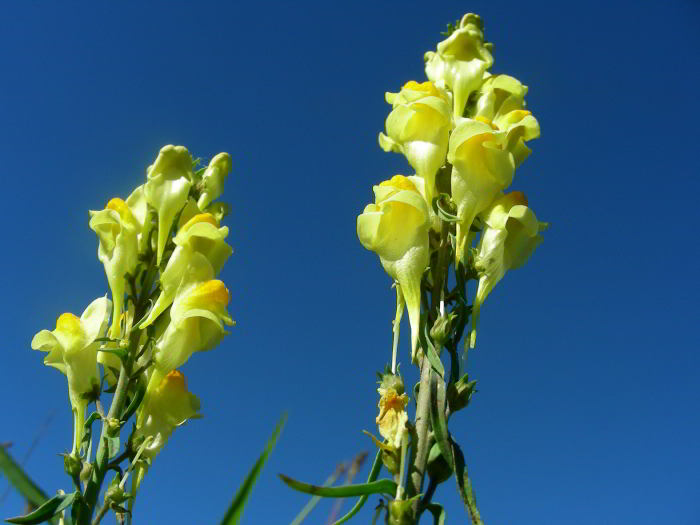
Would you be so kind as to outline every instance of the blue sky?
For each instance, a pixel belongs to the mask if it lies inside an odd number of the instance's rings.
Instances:
[[[29,350],[31,337],[65,311],[77,313],[108,289],[86,210],[101,208],[113,196],[127,197],[163,144],[182,144],[202,158],[227,150],[235,162],[224,197],[234,208],[227,222],[235,252],[221,275],[233,295],[229,309],[238,324],[217,351],[195,356],[183,369],[191,390],[200,396],[204,418],[178,430],[149,473],[136,506],[135,523],[216,523],[283,411],[290,419],[244,515],[244,523],[289,523],[307,499],[281,485],[278,471],[316,483],[325,479],[337,463],[373,446],[360,430],[375,431],[376,398],[374,373],[389,360],[393,293],[375,255],[363,249],[355,236],[355,217],[372,198],[371,185],[410,168],[401,156],[380,151],[376,140],[389,110],[383,96],[411,79],[424,80],[422,54],[434,48],[446,23],[471,10],[483,16],[487,39],[495,43],[493,72],[512,74],[530,87],[527,102],[543,129],[532,156],[517,172],[513,188],[526,192],[537,217],[553,224],[527,266],[506,276],[482,309],[478,350],[470,354],[469,370],[481,382],[470,408],[451,420],[451,431],[464,448],[483,517],[489,524],[696,523],[700,520],[700,413],[698,315],[698,106],[697,101],[700,6],[693,1],[566,4],[461,2],[392,4],[167,2],[86,5],[30,2],[5,3],[0,21],[0,148],[3,152],[4,246],[0,274],[4,358],[0,367],[0,394],[5,401],[0,441],[13,441],[12,454],[20,459],[51,417],[25,467],[48,492],[70,487],[57,453],[70,447],[71,423],[64,378]],[[452,481],[437,492],[451,523],[466,522]],[[22,501],[12,493],[0,502],[1,517],[20,514]],[[408,385],[418,377],[408,365],[408,337],[402,337],[401,361]],[[323,522],[331,504],[322,504],[312,516]],[[368,523],[374,498],[356,521]]]

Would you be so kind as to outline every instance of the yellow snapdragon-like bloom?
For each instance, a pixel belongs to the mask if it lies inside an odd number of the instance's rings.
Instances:
[[[538,221],[535,215],[529,207],[525,195],[521,192],[512,192],[498,198],[482,215],[485,225],[475,256],[475,267],[479,275],[479,282],[472,313],[472,327],[469,344],[474,347],[481,306],[493,288],[503,277],[507,271],[518,268],[526,262],[543,239],[540,233],[549,225]]]
[[[398,395],[397,391],[393,388],[379,388],[380,398],[378,405],[379,411],[376,421],[380,435],[387,440],[389,445],[396,449],[401,448],[401,442],[405,432],[407,432],[405,425],[408,420],[408,416],[405,409],[409,401],[408,395],[404,394]]]
[[[513,77],[501,74],[487,77],[477,94],[474,118],[491,125],[500,131],[506,131],[509,148],[513,152],[516,169],[532,151],[523,142],[537,138],[540,134],[539,123],[530,111],[526,110],[524,98],[528,88]]]
[[[446,92],[438,88],[431,82],[418,83],[413,80],[404,85],[399,93],[386,93],[386,101],[394,106],[386,121],[387,135],[379,133],[379,143],[384,151],[400,152],[405,156],[418,175],[425,180],[425,190],[429,211],[431,210],[432,200],[435,195],[435,177],[437,172],[444,163],[448,147],[449,133],[452,127],[451,102]]]
[[[141,423],[137,424],[134,436],[137,440],[151,438],[150,442],[144,449],[142,457],[153,458],[162,448],[176,427],[181,425],[189,419],[199,417],[198,411],[200,407],[199,398],[187,390],[186,380],[183,374],[176,369],[167,374],[153,390],[150,397],[150,401],[147,407],[140,407],[145,412],[138,419]]]
[[[133,435],[133,443],[142,447],[141,458],[152,460],[161,450],[172,434],[175,428],[185,423],[189,420],[201,417],[199,413],[200,403],[198,397],[187,390],[186,380],[183,374],[177,370],[173,370],[163,377],[151,393],[148,405],[142,404],[139,409],[136,428]],[[137,492],[148,468],[147,463],[139,461],[134,468],[132,483],[132,495]]]
[[[180,283],[191,279],[184,274],[194,265],[191,264],[196,253],[205,256],[211,266],[214,276],[218,275],[225,262],[233,252],[232,248],[225,242],[229,229],[225,227],[219,227],[218,221],[213,215],[207,213],[196,215],[181,227],[174,238],[174,242],[177,246],[170,258],[166,267],[161,275],[160,284],[162,289],[161,293],[146,319],[138,327],[143,328],[152,323],[173,301]]]
[[[201,186],[202,190],[197,204],[201,210],[205,210],[210,203],[218,198],[223,193],[225,181],[232,167],[232,160],[228,153],[223,152],[216,155],[209,164],[202,177]]]
[[[451,135],[447,160],[453,165],[451,176],[452,199],[456,203],[459,220],[457,228],[456,263],[462,261],[467,245],[467,237],[474,218],[491,204],[497,195],[511,184],[515,168],[514,156],[508,148],[508,132],[498,131],[494,126],[479,120],[462,119]]]
[[[453,110],[455,119],[463,116],[465,106],[471,93],[478,89],[481,84],[485,72],[493,63],[493,58],[490,51],[491,45],[484,42],[483,23],[480,17],[476,14],[468,13],[462,19],[458,28],[448,37],[437,45],[437,52],[427,52],[424,57],[426,62],[425,71],[428,78],[437,84],[446,86],[453,91],[454,101]]]
[[[138,249],[139,253],[144,253],[148,247],[145,245],[149,240],[152,225],[148,218],[148,205],[144,191],[144,185],[140,185],[132,192],[126,200],[127,205],[139,227],[137,238],[138,240]]]
[[[408,311],[412,335],[412,359],[415,360],[418,340],[420,315],[420,286],[422,275],[428,265],[429,257],[429,215],[425,199],[407,176],[396,175],[391,179],[373,187],[376,203],[367,205],[362,214],[357,217],[357,235],[364,247],[378,254],[381,263],[387,273],[398,282],[397,293],[403,294]]]
[[[160,263],[175,217],[185,205],[194,175],[192,171],[192,158],[188,150],[183,146],[166,145],[161,149],[156,160],[147,170],[147,181],[144,187],[144,195],[148,203],[157,210],[158,216],[157,264]]]
[[[84,430],[85,410],[88,404],[88,398],[99,386],[100,382],[97,366],[97,354],[100,343],[94,340],[104,336],[106,330],[112,303],[106,298],[98,298],[87,307],[80,318],[70,313],[61,314],[57,319],[55,331],[42,330],[33,337],[31,344],[32,349],[48,352],[43,363],[59,370],[67,377],[69,395],[74,418],[74,432],[73,453],[79,452]]]
[[[125,275],[129,273],[133,273],[138,263],[138,235],[142,229],[126,202],[118,198],[114,198],[109,201],[104,210],[89,212],[90,216],[89,227],[94,230],[99,239],[98,252],[98,258],[103,264],[112,295],[114,309],[112,318],[113,322],[110,333],[111,337],[116,338],[120,337],[121,333],[120,323],[126,284]]]

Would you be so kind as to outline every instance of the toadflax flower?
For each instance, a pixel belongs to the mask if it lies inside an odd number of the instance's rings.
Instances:
[[[481,306],[493,288],[503,277],[507,271],[521,267],[528,259],[543,239],[540,233],[548,227],[547,223],[539,222],[527,203],[524,193],[515,191],[501,196],[482,214],[485,225],[475,256],[475,267],[479,276],[478,289],[474,300],[472,316],[472,328],[469,342],[470,348],[474,347]]]
[[[143,405],[148,404],[152,393],[168,373],[184,364],[193,353],[213,349],[226,334],[225,326],[235,324],[227,310],[230,297],[229,292],[222,281],[213,279],[213,268],[203,255],[196,253],[185,274],[190,280],[183,280],[178,289],[170,310],[170,323],[156,343],[153,353],[154,363]]]
[[[157,386],[153,389],[148,406],[141,405],[137,424],[132,437],[132,448],[142,448],[141,457],[145,459],[152,460],[161,450],[175,429],[189,420],[201,417],[199,413],[200,403],[198,397],[188,391],[185,376],[177,370],[173,370],[163,377]],[[138,461],[134,470],[133,485],[133,493],[137,491],[147,469],[146,463]]]
[[[125,275],[133,272],[138,263],[138,235],[142,228],[132,213],[128,205],[121,199],[115,198],[110,200],[104,210],[89,212],[90,217],[89,227],[94,230],[99,239],[98,252],[98,258],[103,264],[112,295],[114,306],[110,336],[115,339],[121,337],[121,327],[120,323],[126,282]]]
[[[210,162],[203,174],[200,185],[201,191],[199,199],[197,203],[200,209],[203,210],[213,201],[217,199],[223,193],[225,181],[232,167],[232,160],[228,153],[223,152],[216,155]]]
[[[148,203],[158,212],[157,264],[159,265],[176,215],[185,206],[194,175],[192,171],[192,158],[188,150],[183,146],[166,145],[161,149],[155,161],[147,170],[147,181],[144,187],[144,195]]]
[[[92,393],[99,388],[100,381],[97,366],[97,354],[100,343],[95,340],[104,336],[106,330],[112,303],[106,298],[98,298],[87,307],[80,318],[71,313],[64,313],[57,318],[55,331],[42,330],[35,335],[31,343],[32,349],[48,352],[43,363],[59,370],[67,377],[69,396],[74,418],[74,431],[73,454],[78,452],[82,441],[84,430],[85,411]]]
[[[412,360],[416,360],[420,315],[420,286],[422,275],[428,264],[429,258],[429,216],[426,201],[409,178],[397,174],[393,178],[373,187],[376,203],[367,205],[362,214],[357,217],[357,236],[364,247],[378,254],[381,263],[387,273],[398,282],[397,294],[403,294],[408,311],[412,335]]]
[[[218,275],[225,262],[233,252],[232,248],[224,241],[229,232],[228,227],[219,227],[219,222],[213,215],[206,213],[195,215],[179,229],[177,234],[173,239],[176,247],[161,275],[160,282],[162,291],[146,319],[140,323],[139,328],[144,328],[149,325],[172,303],[178,288],[183,279],[189,280],[185,274],[191,266],[194,255],[199,254],[204,255],[211,266],[214,276]]]
[[[463,116],[465,106],[471,93],[478,89],[481,84],[485,72],[493,63],[490,44],[484,42],[483,23],[479,16],[469,12],[461,20],[458,28],[444,40],[437,45],[437,52],[426,52],[424,58],[426,63],[425,70],[427,77],[438,85],[444,85],[453,91],[454,101],[454,118],[456,119]]]
[[[508,149],[508,132],[495,130],[493,126],[481,121],[462,118],[450,137],[448,160],[453,166],[451,176],[452,198],[456,205],[458,217],[456,247],[456,263],[462,261],[467,243],[467,237],[474,218],[491,204],[497,195],[511,184],[515,168],[514,156]]]
[[[452,127],[450,100],[446,92],[438,88],[431,82],[418,83],[411,80],[403,86],[399,93],[386,93],[386,101],[394,106],[386,121],[387,135],[379,133],[379,143],[383,150],[403,153],[418,175],[425,180],[425,191],[429,212],[432,208],[432,201],[435,194],[435,177],[437,172],[444,163],[448,147],[449,133]]]
[[[529,89],[512,76],[502,74],[487,77],[477,93],[474,110],[474,119],[479,120],[507,133],[509,148],[513,152],[516,169],[532,151],[523,142],[537,138],[540,134],[539,124],[531,112],[525,109],[524,97]]]
[[[389,445],[395,449],[399,449],[405,432],[407,432],[405,425],[408,420],[408,416],[405,409],[409,401],[408,396],[404,393],[400,394],[393,388],[380,388],[378,390],[380,397],[378,405],[379,411],[376,421],[380,435],[386,439]]]
[[[160,451],[176,427],[181,425],[190,419],[199,417],[198,411],[200,407],[200,402],[196,395],[190,393],[187,389],[185,376],[179,370],[173,370],[163,377],[159,383],[152,391],[148,407],[142,406],[143,416],[139,418],[141,424],[136,426],[134,437],[136,442],[151,437],[150,443],[144,447],[143,457],[152,458]]]

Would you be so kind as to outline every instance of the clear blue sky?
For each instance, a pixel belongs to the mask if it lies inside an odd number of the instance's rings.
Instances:
[[[235,253],[222,274],[232,294],[230,310],[238,324],[217,351],[195,356],[184,368],[191,389],[201,397],[204,418],[178,430],[149,473],[135,508],[135,523],[216,523],[282,412],[289,411],[289,422],[244,514],[245,524],[287,524],[307,500],[278,481],[278,471],[315,483],[324,480],[338,462],[372,446],[360,430],[376,430],[375,372],[389,360],[393,291],[374,254],[364,250],[355,236],[355,217],[372,198],[371,185],[410,168],[400,155],[383,153],[376,143],[389,109],[383,96],[410,79],[423,80],[422,53],[434,48],[446,23],[471,10],[484,17],[487,39],[495,43],[493,72],[512,74],[531,88],[527,100],[543,129],[532,156],[518,171],[513,188],[525,191],[539,218],[553,224],[528,265],[506,276],[482,309],[479,349],[470,355],[470,370],[481,386],[469,409],[451,421],[451,430],[464,447],[484,520],[490,524],[696,524],[700,522],[700,413],[698,313],[698,182],[700,5],[693,1],[629,2],[531,2],[357,3],[185,3],[175,2],[74,4],[38,2],[3,3],[0,19],[0,144],[4,201],[3,256],[0,260],[2,351],[0,395],[4,401],[0,441],[13,441],[12,454],[21,459],[48,417],[53,417],[25,466],[48,492],[70,487],[57,453],[70,448],[71,420],[64,378],[29,349],[32,336],[66,310],[78,313],[107,287],[87,213],[143,182],[144,171],[164,143],[183,144],[200,157],[228,150],[235,161],[224,197],[234,206],[228,221]],[[452,524],[467,521],[451,480],[438,494]],[[0,503],[0,517],[20,514],[22,501],[12,493]],[[402,359],[409,385],[417,379],[408,365],[408,338],[403,336]],[[322,523],[331,505],[323,504],[309,523]],[[376,498],[370,501],[356,523],[368,523]]]

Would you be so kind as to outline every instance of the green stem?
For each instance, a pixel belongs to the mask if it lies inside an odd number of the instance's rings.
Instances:
[[[415,496],[421,492],[425,474],[429,450],[428,439],[430,416],[430,389],[431,367],[430,362],[424,356],[421,360],[421,374],[420,385],[417,399],[416,420],[416,433],[417,441],[414,445],[416,448],[415,458],[411,467],[409,479],[407,485],[409,497]],[[413,504],[414,515],[417,515],[418,499]]]
[[[121,417],[127,397],[133,367],[138,350],[141,330],[133,329],[129,337],[128,355],[121,368],[117,384],[107,417],[102,422],[102,428],[92,475],[86,486],[84,496],[84,502],[75,525],[90,525],[90,520],[96,508],[97,500],[109,466],[109,456],[107,444],[108,420]],[[145,276],[140,296],[135,308],[134,319],[139,319],[143,316],[152,285],[156,270],[152,262]]]
[[[92,525],[98,525],[104,516],[105,516],[109,509],[109,505],[105,504],[98,512],[95,518],[92,522]]]

